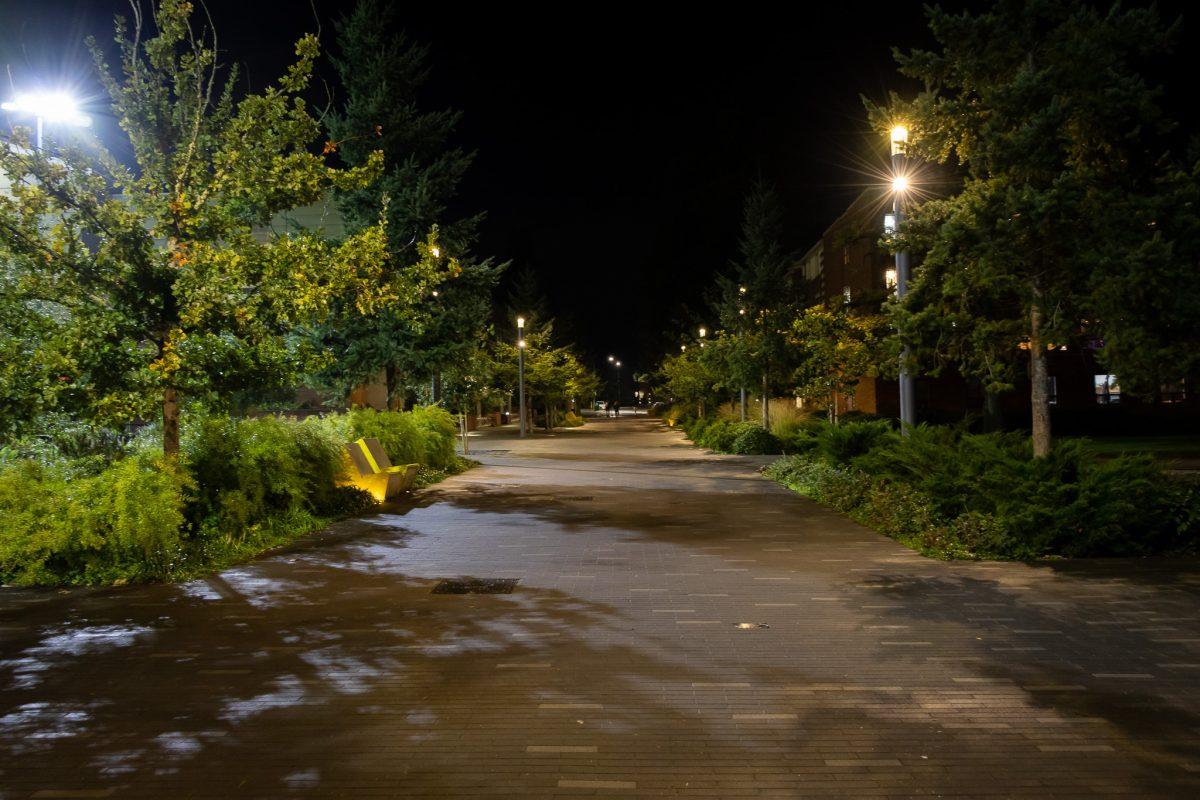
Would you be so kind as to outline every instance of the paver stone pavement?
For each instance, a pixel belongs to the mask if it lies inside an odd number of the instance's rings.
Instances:
[[[360,798],[589,797],[999,798],[1200,797],[1200,565],[1193,561],[970,563],[934,562],[761,478],[762,459],[704,454],[653,419],[626,417],[520,440],[509,428],[470,439],[482,466],[367,518],[349,520],[244,565],[186,584],[93,589],[0,591],[0,798],[109,797],[197,798],[266,797]],[[517,579],[510,594],[434,594],[438,581],[455,578]]]

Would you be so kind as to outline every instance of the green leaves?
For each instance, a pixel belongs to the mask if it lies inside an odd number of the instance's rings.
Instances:
[[[321,131],[299,94],[307,85],[318,50],[316,37],[306,36],[296,45],[297,60],[274,87],[237,100],[218,68],[213,41],[193,28],[191,3],[163,0],[154,7],[155,32],[118,23],[119,60],[115,71],[94,46],[95,60],[121,126],[131,143],[137,169],[128,170],[105,152],[58,148],[37,153],[22,132],[0,145],[0,170],[14,181],[14,198],[0,198],[0,257],[8,266],[0,292],[0,344],[38,360],[35,369],[68,372],[68,383],[40,401],[13,375],[0,394],[13,396],[12,413],[30,414],[47,402],[59,402],[86,416],[116,422],[150,414],[156,399],[171,388],[225,402],[231,393],[284,387],[320,358],[295,332],[298,326],[316,324],[343,308],[360,315],[383,309],[399,314],[421,302],[440,281],[459,270],[456,260],[437,256],[438,232],[434,229],[403,265],[395,261],[381,204],[370,222],[337,243],[309,231],[275,231],[270,227],[278,214],[317,201],[332,192],[358,190],[376,180],[383,170],[383,153],[369,152],[352,168],[333,168],[310,149]],[[34,312],[38,325],[16,323]]]

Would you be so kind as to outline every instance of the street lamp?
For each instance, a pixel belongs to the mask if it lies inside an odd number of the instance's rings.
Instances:
[[[524,371],[523,366],[526,343],[524,336],[525,317],[517,316],[518,339],[517,343],[519,368],[519,435],[522,439],[526,434],[525,403]]]
[[[890,226],[890,233],[895,232],[903,222],[906,194],[910,187],[906,154],[908,139],[907,126],[895,125],[890,132],[892,170],[893,208],[890,220],[885,217],[885,231]],[[908,373],[907,364],[910,352],[907,346],[902,350],[899,378],[899,393],[901,430],[906,436],[915,422],[915,397],[913,376]],[[910,271],[910,258],[907,250],[896,252],[895,287],[897,300],[903,300],[906,294]]]
[[[70,96],[63,92],[42,92],[18,95],[14,100],[0,104],[0,109],[18,112],[35,117],[36,121],[36,146],[39,151],[43,146],[43,131],[44,123],[58,123],[86,127],[91,125],[91,118],[78,110],[76,103]]]

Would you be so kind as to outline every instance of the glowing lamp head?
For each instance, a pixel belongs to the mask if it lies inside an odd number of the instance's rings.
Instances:
[[[890,234],[894,233],[896,229],[896,214],[885,214],[884,221],[884,229],[885,233]]]
[[[519,329],[523,329],[525,325],[525,319],[522,315],[517,318],[517,326]]]
[[[682,345],[680,345],[680,350],[681,352],[685,352],[687,348],[688,347],[684,344]]]
[[[434,258],[440,258],[440,247],[434,246],[429,250]]]
[[[904,153],[908,140],[908,130],[906,126],[902,125],[894,125],[890,131],[891,153],[895,155]]]
[[[739,290],[739,294],[745,295],[747,291],[746,287],[740,285]]]
[[[432,296],[436,298],[437,297],[439,296],[439,291],[437,290],[433,290],[432,292]]]
[[[52,123],[65,123],[78,126],[90,126],[91,118],[79,111],[75,100],[63,92],[42,92],[31,94],[23,94],[16,97],[14,101],[6,102],[0,105],[5,110],[21,112],[35,116]]]
[[[616,361],[615,364],[616,367],[621,367],[621,363],[620,361]]]
[[[610,354],[607,358],[607,359],[609,363],[614,363],[615,361],[615,357],[611,355]]]
[[[700,326],[699,330],[699,334],[700,338],[704,338],[705,337],[707,332],[706,328]]]
[[[893,192],[900,193],[906,192],[910,186],[909,177],[902,175],[898,175],[892,178],[892,186]]]

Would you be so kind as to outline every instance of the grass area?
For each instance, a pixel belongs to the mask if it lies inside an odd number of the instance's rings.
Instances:
[[[1103,456],[1112,456],[1144,453],[1162,459],[1189,458],[1200,458],[1200,436],[1190,435],[1177,435],[1175,436],[1134,436],[1088,437],[1088,448],[1096,454]]]

